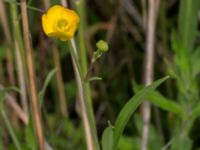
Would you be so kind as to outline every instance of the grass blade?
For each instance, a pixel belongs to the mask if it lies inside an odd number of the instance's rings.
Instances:
[[[158,80],[150,85],[144,88],[140,91],[136,93],[136,95],[131,98],[125,105],[120,112],[117,118],[115,123],[114,136],[114,149],[116,149],[119,142],[120,136],[121,136],[124,129],[127,123],[131,116],[140,104],[141,104],[142,100],[162,83],[167,79],[169,78],[168,76]]]
[[[183,52],[183,50],[190,51],[192,50],[194,45],[195,39],[197,35],[198,16],[199,7],[200,5],[200,1],[198,0],[181,0],[180,2],[179,17],[179,35],[181,39],[182,43]]]
[[[54,69],[50,71],[46,78],[43,86],[41,91],[39,93],[40,106],[42,106],[43,101],[45,92],[47,87],[49,84],[52,78],[55,74],[56,72],[56,68],[54,68]]]
[[[167,111],[172,112],[176,114],[181,118],[183,118],[185,114],[183,108],[181,106],[174,102],[170,100],[169,100],[162,95],[158,92],[154,91],[156,92],[153,92],[147,96],[148,101],[149,101],[153,104],[162,109]]]

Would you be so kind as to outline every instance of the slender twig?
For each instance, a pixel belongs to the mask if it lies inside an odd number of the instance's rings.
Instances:
[[[154,61],[155,43],[155,29],[156,23],[157,11],[159,3],[159,0],[149,0],[148,20],[147,29],[147,34],[146,51],[145,55],[144,74],[144,84],[147,85],[151,84],[153,80]],[[144,122],[143,127],[142,139],[141,150],[147,150],[148,144],[148,138],[149,124],[150,120],[151,112],[150,104],[146,101],[142,104],[143,122]]]
[[[31,42],[29,33],[28,16],[26,5],[26,0],[21,0],[22,21],[22,22],[23,28],[23,30],[24,40],[26,52],[28,68],[29,77],[29,81],[31,101],[33,120],[34,125],[37,138],[40,150],[44,150],[45,148],[43,131],[42,127],[41,116],[41,112],[39,108],[38,100],[38,96],[36,87],[35,78],[35,74],[33,60]]]

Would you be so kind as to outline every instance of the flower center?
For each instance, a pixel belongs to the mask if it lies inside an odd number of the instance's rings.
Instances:
[[[68,22],[65,20],[59,20],[57,24],[58,28],[63,31],[64,30],[67,28]]]

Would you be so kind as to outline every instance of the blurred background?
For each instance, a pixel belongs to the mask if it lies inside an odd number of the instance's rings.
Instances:
[[[80,16],[81,20],[80,27],[75,35],[75,40],[80,54],[81,64],[86,67],[85,72],[90,64],[93,52],[97,50],[96,43],[100,40],[105,40],[109,46],[109,50],[100,57],[94,64],[90,73],[90,77],[99,77],[103,79],[91,81],[89,86],[98,136],[101,140],[102,133],[109,121],[114,124],[117,116],[121,109],[139,88],[169,74],[170,78],[159,87],[157,92],[149,96],[146,102],[141,105],[130,119],[120,140],[118,150],[158,150],[163,149],[182,150],[200,150],[200,135],[199,128],[200,122],[199,118],[200,112],[199,89],[200,54],[199,43],[199,0],[93,0],[69,0],[67,3],[69,8],[74,9]],[[75,77],[68,44],[46,36],[43,31],[41,21],[42,14],[46,12],[47,8],[56,4],[61,4],[60,0],[27,0],[27,7],[29,23],[29,35],[32,47],[37,90],[39,94],[43,130],[45,138],[51,148],[55,150],[86,150],[84,131],[80,115],[80,105],[78,101]],[[37,149],[37,143],[32,123],[29,82],[24,44],[22,20],[22,14],[19,0],[0,0],[0,98],[1,103],[0,128],[0,150],[17,150],[15,140],[20,144],[22,150]],[[146,121],[149,129],[147,135],[147,144],[144,143],[144,130]],[[13,133],[16,139],[13,141]]]

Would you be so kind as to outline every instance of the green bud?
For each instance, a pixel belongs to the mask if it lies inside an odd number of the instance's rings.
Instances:
[[[96,44],[97,49],[103,52],[104,52],[108,51],[109,47],[107,43],[108,42],[106,42],[103,40],[99,40]]]

